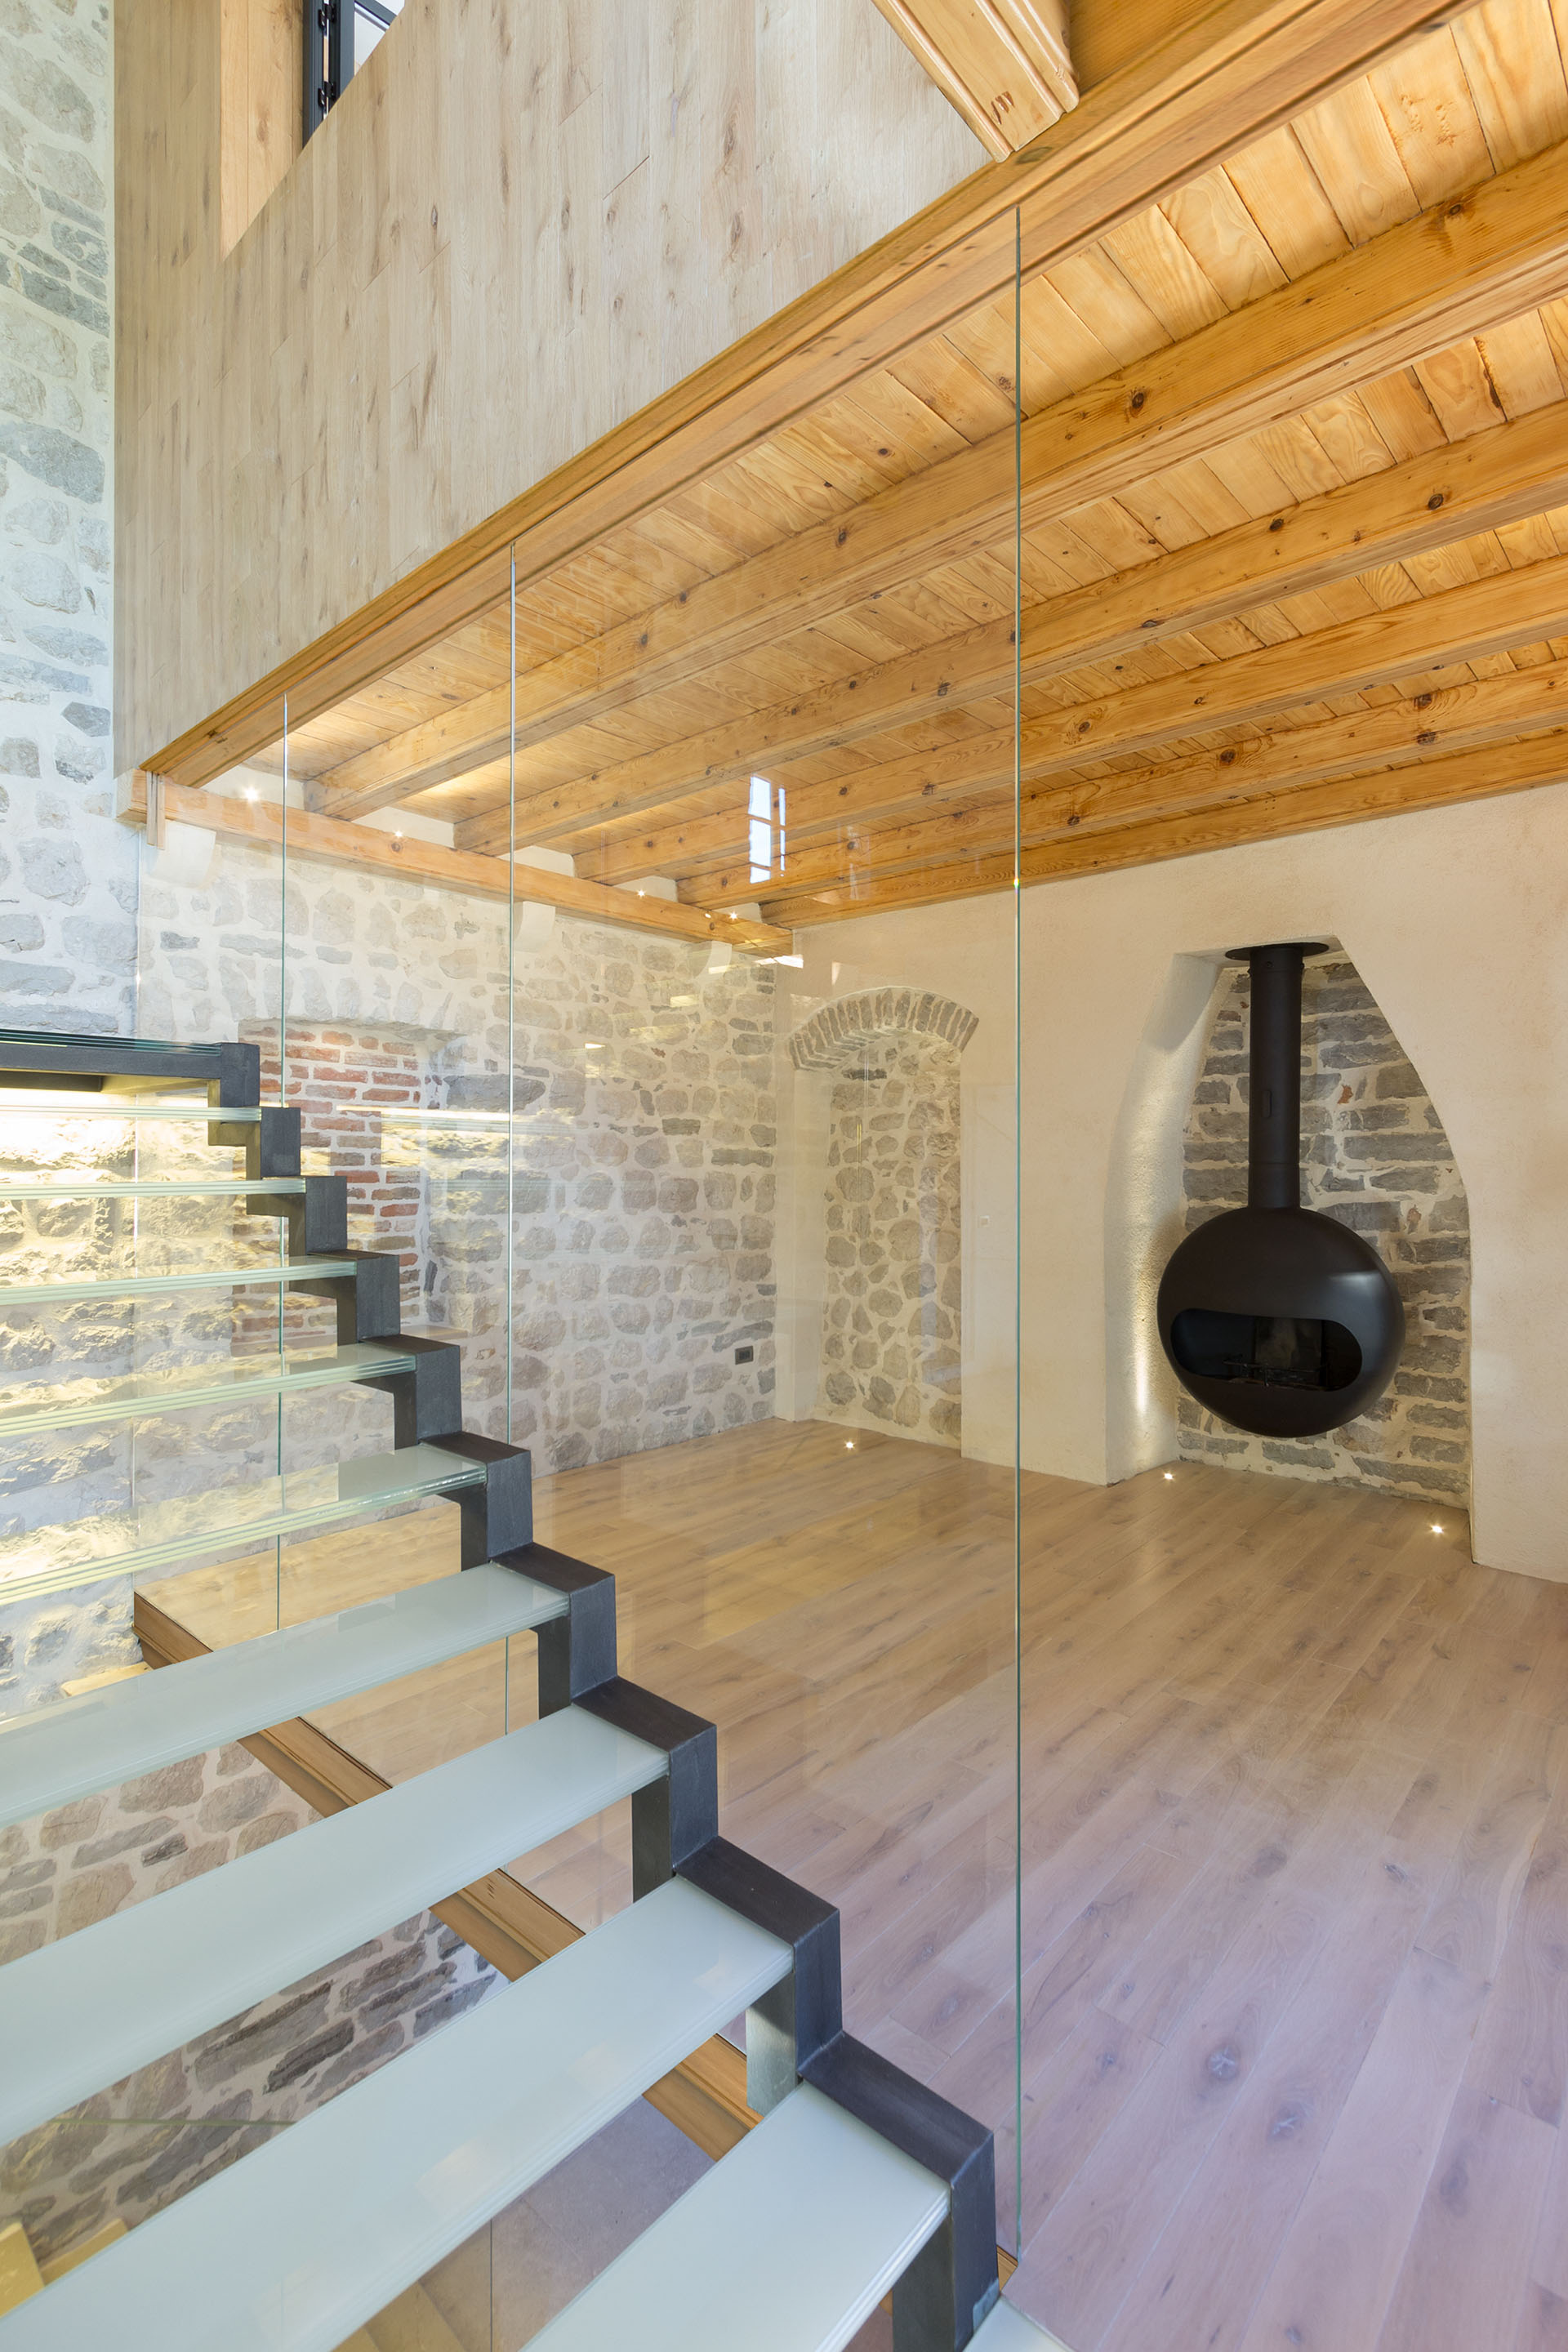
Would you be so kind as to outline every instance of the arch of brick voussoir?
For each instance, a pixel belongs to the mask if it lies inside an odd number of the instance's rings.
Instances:
[[[977,1028],[979,1015],[951,999],[910,988],[886,988],[850,994],[825,1004],[805,1021],[789,1040],[792,1060],[800,1069],[840,1067],[845,1053],[882,1034],[924,1036],[947,1042],[961,1054]]]

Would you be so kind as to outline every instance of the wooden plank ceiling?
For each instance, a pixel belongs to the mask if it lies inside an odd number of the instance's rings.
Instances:
[[[672,878],[689,905],[711,911],[760,900],[765,919],[789,927],[1008,887],[1014,875],[1015,670],[1018,680],[1021,874],[1032,882],[1563,778],[1568,756],[1568,0],[1489,0],[1063,263],[969,315],[522,589],[513,626],[503,604],[293,732],[289,757],[313,811],[340,818],[400,806],[452,822],[458,849],[504,856],[514,840],[569,850],[585,879]],[[1022,406],[1022,510],[1015,506],[1015,383]]]

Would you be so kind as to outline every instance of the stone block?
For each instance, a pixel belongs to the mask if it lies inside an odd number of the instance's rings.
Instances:
[[[204,1776],[203,1759],[199,1757],[184,1760],[125,1782],[119,1791],[119,1807],[121,1811],[151,1814],[194,1805],[202,1794]]]
[[[57,1912],[57,1935],[65,1936],[112,1915],[131,1895],[136,1884],[131,1868],[121,1861],[76,1874],[61,1887]]]

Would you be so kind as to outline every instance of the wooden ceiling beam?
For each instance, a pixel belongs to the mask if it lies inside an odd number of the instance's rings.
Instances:
[[[1066,0],[874,0],[878,8],[994,159],[1005,159],[1044,131],[1078,103],[1079,93],[1068,44]]]
[[[163,782],[162,817],[273,849],[310,856],[407,881],[423,882],[521,904],[541,904],[589,919],[696,942],[719,942],[767,957],[791,951],[790,935],[752,919],[708,915],[700,909],[496,859],[465,854],[410,835],[406,837],[259,801],[254,802]],[[117,793],[116,815],[128,825],[145,826],[147,814],[147,771],[136,770]]]
[[[1405,763],[1430,764],[1454,753],[1568,727],[1568,664],[1566,660],[1402,699],[1398,703],[1268,735],[1235,748],[1103,777],[1027,786],[1018,795],[1016,819],[1012,791],[976,796],[943,814],[868,827],[848,838],[851,828],[790,852],[787,871],[767,888],[807,891],[849,885],[851,878],[1011,850],[1016,835],[1026,845],[1081,837],[1145,821],[1227,806],[1284,785],[1291,788]],[[737,898],[755,899],[759,887],[744,865],[706,873],[681,889],[682,901],[711,910]]]
[[[1026,780],[1243,724],[1258,724],[1290,710],[1521,645],[1568,635],[1568,557],[1556,557],[1352,618],[1320,631],[1184,670],[1028,719],[1018,731],[1017,756]],[[1008,725],[932,752],[903,753],[837,780],[788,786],[788,833],[797,848],[816,829],[928,810],[935,799],[996,786],[1013,774],[1015,730]],[[662,835],[666,865],[734,855],[743,812],[738,803],[733,815],[703,815]],[[664,870],[649,858],[637,870]]]
[[[1020,155],[986,166],[574,458],[167,746],[140,762],[177,782],[204,783],[279,740],[285,696],[296,725],[318,715],[471,618],[504,593],[511,563],[526,584],[645,513],[1011,287],[1018,251],[1029,273],[1051,268],[1349,82],[1448,14],[1452,0],[1215,0],[1140,52]]]
[[[1321,783],[1283,787],[1242,803],[1117,828],[1080,841],[1077,837],[1025,850],[1016,870],[1024,887],[1240,845],[1245,843],[1411,813],[1568,780],[1568,730],[1424,763]],[[1004,853],[806,895],[780,895],[763,900],[763,913],[775,924],[794,929],[1014,888],[1015,859]]]
[[[1150,561],[1109,581],[1094,582],[1027,608],[1022,617],[1017,672],[1026,686],[1410,557],[1568,500],[1568,402],[1557,404]],[[713,732],[747,743],[745,768],[799,759],[1013,689],[1012,623],[994,623],[889,662],[789,706]],[[724,851],[736,836],[733,811],[709,817],[658,811],[561,835],[562,845],[593,857],[595,876],[606,880],[679,868],[706,848]],[[463,846],[500,846],[504,817],[464,820],[458,834]],[[519,823],[537,828],[542,794],[520,803]]]
[[[517,678],[516,741],[532,744],[721,660],[740,656],[859,600],[898,586],[1013,531],[1018,465],[1025,485],[1025,528],[1036,527],[1167,467],[1426,355],[1560,291],[1568,264],[1568,218],[1562,202],[1568,148],[1556,148],[1447,203],[1025,420],[1016,452],[1011,430],[992,436]],[[309,804],[341,816],[363,815],[505,752],[513,699],[505,685],[359,754],[315,780]],[[540,801],[529,836],[542,839],[605,808],[650,804],[677,779],[693,790],[708,766],[748,756],[734,728],[692,745],[590,772]]]

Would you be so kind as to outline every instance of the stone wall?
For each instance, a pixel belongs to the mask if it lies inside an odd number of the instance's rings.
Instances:
[[[839,1049],[840,1072],[833,1087],[828,1137],[826,1263],[819,1412],[827,1420],[888,1424],[910,1436],[957,1446],[962,1436],[961,1360],[960,1092],[958,1050],[942,1036],[887,1034]]]
[[[116,1523],[133,1504],[181,1507],[182,1497],[217,1496],[277,1473],[279,1420],[272,1401],[213,1405],[132,1421],[72,1423],[0,1444],[0,1716],[58,1696],[64,1682],[135,1661],[125,1579],[28,1602],[5,1601],[5,1578],[15,1569],[29,1573],[116,1538]],[[230,1174],[237,1155],[207,1146],[205,1120],[163,1125],[16,1114],[0,1126],[0,1170],[26,1180],[56,1183],[79,1174],[104,1183],[134,1180],[155,1186],[150,1198],[0,1201],[0,1267],[8,1284],[277,1261],[279,1223],[245,1216],[231,1196],[184,1198],[155,1190],[160,1181]],[[0,1399],[32,1404],[92,1391],[103,1379],[202,1367],[278,1344],[277,1294],[237,1291],[176,1291],[140,1300],[13,1307],[0,1320]],[[288,1406],[284,1432],[290,1459],[323,1459],[345,1427],[322,1397],[307,1397]],[[354,1391],[360,1450],[390,1443],[391,1402]]]
[[[0,0],[0,1024],[107,1033],[132,1027],[136,856],[132,839],[112,819],[110,764],[111,349],[107,208],[111,152],[110,16],[103,0]]]
[[[285,909],[278,860],[244,844],[213,845],[199,869],[151,865],[142,887],[142,1013],[175,1035],[275,1034],[280,986],[287,986],[289,1086],[304,1094],[306,1144],[330,1150],[369,1088],[310,1051],[315,1039],[420,1039],[422,1099],[471,1115],[515,1109],[510,1181],[513,1275],[512,1438],[531,1447],[542,1474],[771,1415],[773,1384],[774,1098],[772,971],[743,958],[710,972],[708,948],[561,917],[542,944],[517,944],[509,1038],[506,909],[495,901],[291,857]],[[432,1126],[421,1149],[418,1285],[431,1318],[463,1332],[471,1425],[502,1433],[504,1364],[487,1370],[483,1307],[505,1299],[505,1184],[477,1128],[447,1145]],[[364,1149],[363,1123],[347,1143]]]
[[[1181,1454],[1237,1468],[1372,1486],[1468,1507],[1469,1482],[1468,1294],[1469,1246],[1467,1201],[1451,1148],[1421,1081],[1351,962],[1337,957],[1306,969],[1303,988],[1303,1203],[1353,1227],[1377,1246],[1399,1289],[1406,1316],[1407,1339],[1395,1378],[1377,1405],[1345,1427],[1303,1444],[1267,1440],[1232,1429],[1183,1394],[1178,1411]],[[1248,974],[1239,968],[1223,981],[1211,1042],[1195,1093],[1185,1139],[1186,1230],[1246,1202]]]
[[[707,971],[707,948],[560,922],[552,950],[520,959],[517,995],[517,1183],[513,1433],[546,1468],[565,1468],[771,1417],[773,1383],[775,1108],[772,971],[738,956],[724,972]]]
[[[132,2227],[478,2000],[496,1985],[495,1974],[449,1928],[423,1913],[148,2065],[0,2151],[0,2226],[21,2220],[37,2253],[47,2258],[117,2216]],[[291,1833],[313,1818],[310,1810],[239,1745],[171,1766],[0,1832],[0,1965]]]

